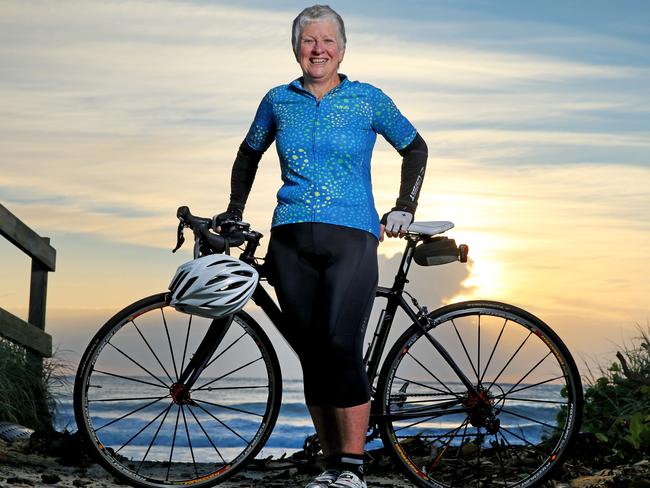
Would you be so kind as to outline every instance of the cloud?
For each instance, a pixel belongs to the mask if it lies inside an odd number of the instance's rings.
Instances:
[[[650,255],[648,146],[650,125],[647,91],[648,67],[644,16],[615,7],[581,12],[580,19],[553,4],[482,8],[462,3],[420,3],[405,11],[388,2],[371,5],[362,1],[342,7],[350,40],[342,70],[354,79],[375,83],[393,98],[427,140],[431,156],[416,218],[423,220],[453,220],[457,227],[448,235],[470,245],[471,266],[414,269],[410,289],[429,306],[463,298],[495,298],[530,308],[561,330],[572,347],[582,348],[587,333],[596,347],[612,329],[646,319]],[[62,2],[0,2],[0,201],[40,234],[52,237],[59,254],[59,269],[51,276],[50,306],[67,310],[84,295],[90,308],[106,310],[164,286],[170,269],[188,254],[169,256],[176,226],[175,207],[187,203],[195,213],[208,216],[226,207],[232,161],[262,95],[271,87],[300,75],[289,46],[290,21],[298,11],[292,3],[231,6],[221,2],[140,1]],[[262,161],[245,217],[268,238],[270,218],[280,180],[276,153],[271,149]],[[397,192],[400,157],[380,139],[373,158],[373,189],[380,213],[393,205]],[[66,330],[65,342],[75,343],[72,323],[82,327],[88,316],[52,312],[52,327]],[[387,282],[403,242],[386,240],[379,249]],[[8,286],[1,289],[16,308],[27,300]],[[1,261],[14,263],[11,252],[0,248]],[[22,276],[22,267],[4,266]]]

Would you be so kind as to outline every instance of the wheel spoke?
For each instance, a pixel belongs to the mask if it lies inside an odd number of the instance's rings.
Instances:
[[[453,319],[451,321],[454,330],[461,345],[466,357],[469,362],[472,369],[477,379],[478,382],[479,379],[479,375],[477,370],[469,354],[464,342],[461,337],[456,325]]]
[[[146,404],[113,420],[105,424],[100,427],[95,429],[95,431],[99,431],[105,428],[134,414],[166,398],[170,398],[168,394],[168,396],[162,397],[156,400]]]
[[[395,428],[394,426],[392,431],[396,434],[401,431],[412,427],[416,425],[418,425],[424,422],[427,422],[436,418],[440,417],[442,414],[438,415],[436,415],[430,416],[421,420],[417,421],[405,426]],[[408,437],[412,437],[410,436],[405,436]]]
[[[191,408],[187,409],[189,410],[193,417],[205,436],[216,452],[224,464],[226,464],[226,462],[219,450],[214,443],[199,420],[196,416]]]
[[[198,391],[203,390],[209,385],[213,384],[218,381],[231,375],[251,365],[263,359],[261,356],[260,357],[245,364],[222,375],[221,376],[206,383],[197,388],[192,389],[191,391]]]
[[[156,384],[142,380],[121,375],[100,370],[95,369],[94,372],[131,381],[152,386],[159,388],[169,389],[169,386],[165,385]]]
[[[162,397],[134,397],[120,398],[102,399],[88,400],[88,403],[109,402],[114,402],[135,401],[150,400],[166,398],[164,396]]]
[[[530,402],[550,404],[564,405],[568,402],[565,401],[549,400],[536,399],[530,398],[510,397],[500,396],[494,398],[504,398],[505,401],[519,401]]]
[[[174,382],[164,366],[160,360],[158,356],[152,348],[140,329],[137,325],[133,319],[131,322],[142,339],[145,343],[147,347],[154,357],[172,384]]]
[[[516,390],[511,391],[508,393],[516,393],[532,388],[556,381],[562,379],[564,379],[564,376],[559,376],[551,378],[541,381],[540,382],[528,385],[525,386]],[[504,398],[506,394],[502,394],[500,395],[496,395],[495,398]]]
[[[501,375],[507,368],[513,360],[521,350],[528,340],[532,334],[530,330],[527,336],[522,342],[506,363],[498,374],[495,378],[489,385],[488,390],[498,381]]]
[[[263,415],[241,409],[234,407],[229,406],[207,401],[206,400],[194,399],[195,402],[197,402],[206,404],[220,408],[239,412],[260,417],[263,417]]]
[[[456,460],[456,466],[460,466],[460,457],[462,452],[462,448],[464,444],[464,440],[466,436],[469,424],[466,419],[462,437],[461,439],[461,443],[457,451]],[[453,488],[453,479],[452,481],[452,485],[449,486]]]
[[[507,474],[505,470],[504,460],[502,459],[501,452],[501,445],[499,444],[498,437],[499,431],[495,435],[495,441],[496,447],[492,446],[495,452],[498,459],[501,472],[503,479],[503,485],[507,487]]]
[[[554,426],[544,422],[532,418],[515,412],[504,408],[501,408],[501,412],[507,413],[514,416],[542,425],[551,429],[552,430],[558,430],[558,425]]]
[[[406,439],[416,437],[422,439],[426,439],[431,440],[427,443],[431,446],[435,442],[448,437],[452,439],[458,437],[458,436],[454,434],[464,426],[468,424],[468,419],[466,419],[457,427],[453,428],[442,434],[434,435],[422,435],[418,434],[417,436],[410,435],[406,435],[398,436],[397,437]]]
[[[398,376],[395,376],[395,378],[405,382],[408,382],[422,387],[431,390],[435,391],[440,393],[447,394],[445,391],[435,387],[421,383],[417,381],[403,378]],[[449,393],[456,398],[461,398],[462,395],[459,393],[454,393],[452,390],[448,389]]]
[[[195,459],[194,452],[190,435],[186,417],[184,407],[185,406],[181,405],[181,410],[183,421],[190,450],[193,465],[197,479],[199,477],[198,470]]]
[[[501,329],[493,347],[480,379],[479,382],[481,384],[483,383],[484,377],[488,370],[493,357],[496,350],[503,334],[506,325],[509,320],[505,319],[501,327]]]
[[[431,376],[442,386],[450,393],[453,395],[455,395],[453,391],[445,384],[420,361],[416,358],[409,352],[407,354],[420,366]]]
[[[449,446],[450,446],[453,439],[457,437],[456,434],[460,429],[467,425],[468,419],[464,419],[466,420],[456,428],[449,431],[448,433],[454,432],[450,435],[444,437],[449,437],[449,440],[445,442],[443,446],[440,451],[436,457],[427,467],[431,470],[436,469]],[[444,436],[440,436],[438,439],[442,438]],[[432,441],[429,445],[430,445],[434,442]]]
[[[164,413],[166,418],[166,414],[169,410],[173,404],[171,404],[165,408],[161,411],[151,420],[147,424],[141,428],[118,449],[115,452],[117,455],[122,449],[128,445],[160,417]]]
[[[519,462],[519,466],[525,466],[525,462],[522,459],[520,455],[518,447],[512,445],[509,441],[503,434],[500,430],[497,434],[500,434],[504,441],[510,449]],[[526,439],[521,439],[525,442],[527,442],[533,447],[537,447],[530,443]],[[504,430],[512,435],[513,433],[506,429],[502,429]],[[534,470],[529,469],[528,472],[533,472]],[[507,453],[508,451],[506,448],[505,452]],[[515,437],[519,437],[516,434]]]
[[[553,353],[550,351],[540,360],[531,368],[530,368],[528,372],[526,372],[524,376],[517,381],[505,394],[506,395],[510,394],[514,389],[518,386],[543,362]]]
[[[244,332],[235,340],[216,356],[212,359],[210,361],[206,366],[206,368],[212,364],[224,354],[245,336],[246,336],[246,332]]]
[[[522,441],[539,452],[544,454],[545,456],[546,452],[539,448],[539,446],[531,442],[527,439],[523,437],[522,437],[509,429],[502,426],[499,428],[504,431]],[[506,441],[513,449],[516,453],[516,448],[510,444],[510,443],[504,435],[504,438]]]
[[[483,439],[482,437],[478,437],[481,435],[480,430],[477,432],[476,445],[476,462],[477,478],[481,480],[481,455]]]
[[[197,404],[197,406],[224,427],[236,436],[240,438],[242,440],[248,445],[250,445],[250,442],[235,431],[224,422],[218,418],[206,409],[200,405]]]
[[[153,445],[154,444],[161,429],[173,404],[170,403],[166,410],[163,418],[158,426],[156,431],[137,469],[136,474],[140,471]]]
[[[189,319],[188,324],[186,336],[183,351],[183,353],[180,370],[184,372],[185,366],[185,362],[188,344],[190,333],[193,315],[189,315]]]
[[[169,481],[169,477],[170,469],[172,464],[173,452],[174,452],[177,433],[180,414],[180,410],[181,410],[180,406],[177,406],[177,415],[175,423],[174,430],[170,452],[165,480],[165,481]]]
[[[512,445],[509,441],[503,434],[500,430],[499,432],[503,439],[518,460],[521,466],[525,466],[525,462],[522,459],[518,451],[517,447]],[[534,448],[538,448],[536,446],[525,439],[520,437],[507,429],[503,428],[501,429],[504,430],[515,437],[516,437],[528,444]]]
[[[407,429],[425,422],[439,418],[442,416],[447,415],[447,413],[441,413],[437,414],[431,415],[421,420],[417,421],[405,426],[400,427],[396,429],[394,427],[393,431],[396,433],[405,429]]]
[[[221,387],[213,387],[201,388],[201,391],[206,391],[227,390],[250,389],[256,389],[269,388],[269,387],[268,383],[267,385],[257,385],[243,386]],[[195,391],[197,390],[193,390],[191,391]]]
[[[174,353],[167,323],[163,308],[160,309],[166,334],[168,341],[171,357],[174,368],[174,370],[176,381],[178,381],[179,376]]]
[[[109,342],[108,341],[108,345],[112,347],[121,354],[141,369],[154,379],[158,381],[163,387],[167,388],[168,386],[159,378],[151,372],[145,367],[131,357],[116,346]]]

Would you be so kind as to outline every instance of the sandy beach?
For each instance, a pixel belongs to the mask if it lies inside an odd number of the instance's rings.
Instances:
[[[70,488],[106,488],[123,485],[104,470],[100,465],[90,462],[81,453],[63,449],[59,452],[41,452],[43,448],[28,439],[15,440],[10,442],[0,439],[0,487],[40,487],[51,486]],[[650,488],[650,461],[645,460],[633,465],[626,465],[605,469],[595,469],[568,460],[555,480],[547,482],[543,487],[567,488]],[[218,486],[226,488],[291,487],[304,487],[313,474],[303,465],[290,459],[257,461],[251,466],[234,477]],[[404,488],[415,486],[400,474],[370,469],[370,473],[366,477],[369,488]]]
[[[107,488],[121,484],[96,463],[90,463],[83,466],[67,465],[60,457],[31,453],[28,440],[19,440],[11,442],[0,440],[0,486],[41,486]],[[268,463],[263,467],[257,464],[218,486],[226,488],[278,487],[303,487],[313,475],[301,471],[293,463],[276,460]],[[369,487],[394,487],[398,488],[414,486],[399,474],[371,474],[367,476]]]

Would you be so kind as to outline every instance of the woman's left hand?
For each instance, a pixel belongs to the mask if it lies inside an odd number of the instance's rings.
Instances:
[[[382,218],[380,228],[380,243],[384,238],[384,234],[388,235],[388,237],[404,237],[406,234],[410,225],[413,221],[413,213],[403,210],[393,210],[385,214]]]

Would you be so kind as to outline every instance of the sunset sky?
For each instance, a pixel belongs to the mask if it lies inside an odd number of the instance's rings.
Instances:
[[[487,298],[510,302],[532,311],[559,332],[579,361],[612,359],[617,347],[650,321],[650,5],[644,1],[404,1],[336,1],[330,3],[346,21],[348,45],[341,71],[352,79],[372,83],[386,92],[423,135],[429,147],[429,163],[416,220],[451,220],[457,225],[448,235],[470,246],[471,263],[416,270],[411,288],[430,308],[466,298]],[[177,206],[187,203],[195,214],[213,215],[227,206],[231,162],[265,91],[301,75],[290,48],[290,22],[307,3],[291,1],[166,1],[158,0],[46,1],[3,0],[0,5],[0,202],[42,236],[49,236],[57,252],[57,270],[49,278],[47,327],[60,351],[74,362],[96,329],[115,312],[140,297],[164,290],[178,265],[189,258],[188,250],[173,256]],[[4,239],[0,239],[0,307],[26,318],[30,261]],[[274,146],[263,158],[244,218],[267,236],[280,175]],[[398,193],[400,159],[394,150],[380,138],[373,158],[373,187],[379,214],[389,209]],[[395,240],[380,245],[382,283],[388,284],[401,243]]]

